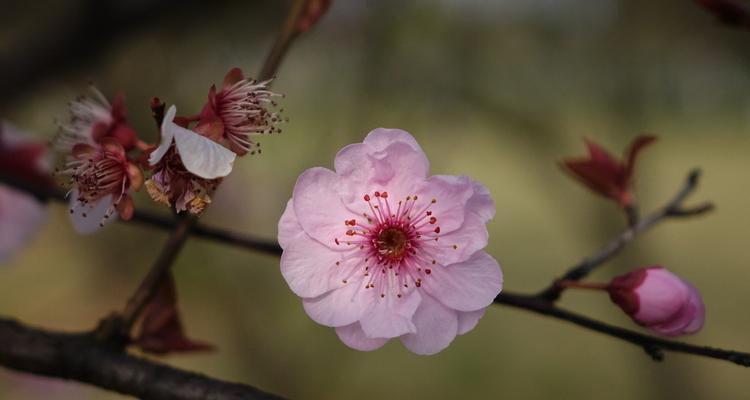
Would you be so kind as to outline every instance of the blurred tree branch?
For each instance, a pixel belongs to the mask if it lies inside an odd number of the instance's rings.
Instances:
[[[280,398],[247,385],[222,381],[199,374],[178,369],[150,360],[128,354],[120,348],[96,339],[91,333],[66,333],[45,331],[27,326],[9,319],[0,319],[0,364],[9,368],[34,374],[83,382],[142,399],[157,400],[203,400],[278,399]]]
[[[700,171],[696,169],[690,172],[682,187],[672,200],[645,218],[638,221],[617,236],[599,251],[568,270],[563,276],[556,280],[547,288],[537,295],[541,298],[554,303],[559,297],[564,289],[556,284],[561,280],[576,281],[583,279],[595,269],[613,257],[638,235],[643,233],[663,220],[700,215],[715,209],[713,204],[708,202],[692,207],[685,207],[683,203],[687,198],[697,187],[700,175]]]

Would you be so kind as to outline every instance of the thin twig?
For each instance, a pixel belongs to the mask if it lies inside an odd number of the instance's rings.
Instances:
[[[576,324],[585,328],[618,338],[641,347],[655,360],[660,361],[663,357],[662,350],[702,356],[729,361],[742,366],[750,367],[750,354],[736,351],[693,345],[685,343],[642,334],[637,332],[607,324],[573,312],[559,308],[553,303],[532,295],[526,295],[503,291],[495,300],[496,304],[512,306]]]
[[[300,19],[302,18],[307,7],[308,0],[295,0],[286,16],[285,20],[280,31],[276,37],[274,43],[266,57],[257,79],[261,81],[272,78],[276,73],[284,56],[293,42],[300,34],[298,27]]]
[[[88,333],[67,333],[46,331],[24,325],[16,321],[0,318],[0,364],[9,368],[38,375],[78,381],[138,398],[152,400],[221,400],[280,399],[248,385],[223,381],[200,374],[179,369],[151,360],[131,355],[93,337]]]
[[[273,255],[281,255],[281,249],[276,241],[259,238],[244,234],[240,234],[221,228],[203,224],[196,224],[192,230],[192,236],[198,237],[223,243],[227,243],[250,250],[257,251]],[[69,200],[65,199],[65,192],[58,188],[34,183],[22,180],[4,171],[0,171],[0,183],[25,192],[44,202],[51,201],[67,204]],[[139,224],[165,230],[171,230],[175,228],[178,222],[174,217],[142,210],[136,210],[133,217],[129,221],[118,220],[119,222]]]
[[[190,234],[190,230],[197,221],[197,217],[193,215],[188,215],[183,217],[171,233],[160,254],[141,283],[136,291],[128,301],[125,309],[122,314],[122,333],[129,332],[141,313],[156,293],[164,277],[171,267],[180,251],[183,247]]]
[[[713,210],[714,206],[710,203],[704,203],[698,206],[689,208],[685,207],[684,203],[688,196],[696,189],[700,175],[700,170],[694,169],[688,175],[687,179],[676,195],[665,205],[621,233],[599,251],[568,270],[565,274],[555,281],[548,287],[538,294],[539,297],[548,301],[556,301],[564,289],[556,285],[558,281],[564,280],[569,281],[582,279],[617,254],[631,241],[660,222],[672,218],[677,218],[700,215]]]

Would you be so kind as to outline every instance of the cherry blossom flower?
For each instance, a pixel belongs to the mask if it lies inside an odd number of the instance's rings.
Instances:
[[[0,262],[5,262],[28,242],[47,218],[47,213],[45,205],[34,197],[22,191],[0,184]],[[3,121],[0,125],[0,172],[39,186],[52,185],[49,172],[49,166],[44,157],[47,149],[46,145],[23,138],[22,134],[9,123]]]
[[[302,298],[305,311],[315,322],[335,328],[339,338],[347,345],[358,350],[375,350],[393,338],[399,338],[408,349],[419,354],[434,354],[446,348],[456,336],[472,330],[502,288],[502,273],[496,260],[482,250],[489,240],[485,224],[495,215],[495,204],[484,186],[464,176],[437,175],[428,177],[429,162],[414,138],[403,130],[379,128],[369,133],[364,142],[346,146],[336,155],[334,171],[319,167],[307,170],[298,179],[291,198],[279,223],[278,239],[282,248],[281,271],[292,291]]]
[[[230,174],[236,154],[208,138],[175,123],[176,107],[171,106],[165,115],[161,126],[162,138],[161,145],[150,153],[149,162],[154,168],[153,176],[146,182],[146,187],[153,200],[171,207],[174,203],[175,211],[180,212],[186,210],[194,214],[200,214],[211,201],[211,195],[223,177]]]
[[[562,160],[561,166],[582,183],[594,192],[617,202],[623,207],[630,207],[634,200],[631,189],[632,177],[637,157],[641,150],[656,140],[654,136],[639,136],[633,140],[624,157],[624,161],[618,160],[598,144],[590,141],[586,141],[589,154],[589,158],[571,159]]]
[[[268,110],[278,105],[272,98],[279,95],[272,92],[268,89],[269,80],[259,82],[245,77],[240,68],[233,68],[225,76],[222,87],[218,92],[215,85],[210,88],[207,102],[201,111],[199,124],[196,130],[211,138],[223,138],[227,143],[230,149],[240,156],[255,152],[252,148],[260,145],[249,139],[251,135],[278,133],[282,131],[274,125],[281,121],[280,113]]]
[[[97,145],[77,144],[73,147],[71,155],[63,168],[59,173],[70,176],[70,184],[72,185],[70,214],[76,231],[83,234],[91,233],[104,226],[105,221],[112,220],[116,212],[124,221],[130,219],[134,212],[134,206],[132,198],[129,194],[130,189],[138,191],[143,184],[144,178],[143,173],[139,167],[128,159],[122,145],[113,138],[104,138]]]
[[[67,123],[60,125],[60,132],[55,140],[56,147],[67,155],[64,167],[57,173],[70,176],[70,214],[74,229],[80,234],[91,234],[118,216],[125,220],[130,219],[134,211],[134,205],[129,190],[139,190],[143,183],[144,178],[141,169],[127,157],[127,152],[139,146],[140,142],[135,131],[127,123],[123,94],[118,94],[111,105],[99,90],[92,86],[93,97],[81,96],[70,104],[70,119]]]
[[[82,96],[70,103],[70,110],[71,116],[69,122],[60,125],[60,132],[55,142],[58,148],[64,151],[69,151],[77,144],[81,143],[94,145],[106,138],[114,138],[127,152],[137,145],[137,134],[126,122],[126,111],[123,94],[118,94],[111,104],[97,88],[91,86],[93,97]]]
[[[657,266],[638,269],[622,276],[613,279],[607,287],[612,301],[622,308],[635,322],[659,334],[666,336],[676,336],[695,333],[703,327],[705,315],[705,308],[700,294],[696,288],[662,267]]]

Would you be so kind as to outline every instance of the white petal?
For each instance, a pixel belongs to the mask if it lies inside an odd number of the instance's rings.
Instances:
[[[168,151],[173,141],[174,134],[172,129],[167,129],[167,126],[174,125],[173,120],[176,114],[176,106],[172,105],[168,110],[163,119],[161,126],[161,140],[160,145],[149,155],[149,162],[152,166],[159,162]]]
[[[416,332],[416,328],[412,320],[414,314],[422,299],[422,297],[416,289],[408,293],[404,293],[402,297],[398,298],[391,293],[381,298],[379,292],[373,289],[369,289],[369,294],[375,298],[370,303],[369,309],[364,311],[360,323],[367,336],[371,337],[390,338],[401,336],[401,335]]]
[[[82,206],[76,199],[78,198],[78,192],[73,190],[70,195],[70,205],[72,212],[70,216],[74,229],[77,233],[85,235],[93,233],[100,229],[102,224],[106,225],[117,219],[118,215],[112,204],[113,200],[112,195],[105,196],[96,203],[90,203]],[[111,208],[113,213],[106,219],[105,216]]]
[[[175,142],[182,161],[186,169],[193,174],[206,179],[213,179],[226,176],[232,171],[233,163],[236,157],[235,153],[219,144],[190,130],[181,127],[175,124],[172,124],[166,128],[173,131]]]

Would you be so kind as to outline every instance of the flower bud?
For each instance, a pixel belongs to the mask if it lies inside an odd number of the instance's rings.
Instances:
[[[611,299],[637,323],[661,335],[668,336],[676,336],[695,333],[701,329],[704,322],[705,308],[698,290],[661,266],[641,268],[613,279],[607,287]]]

